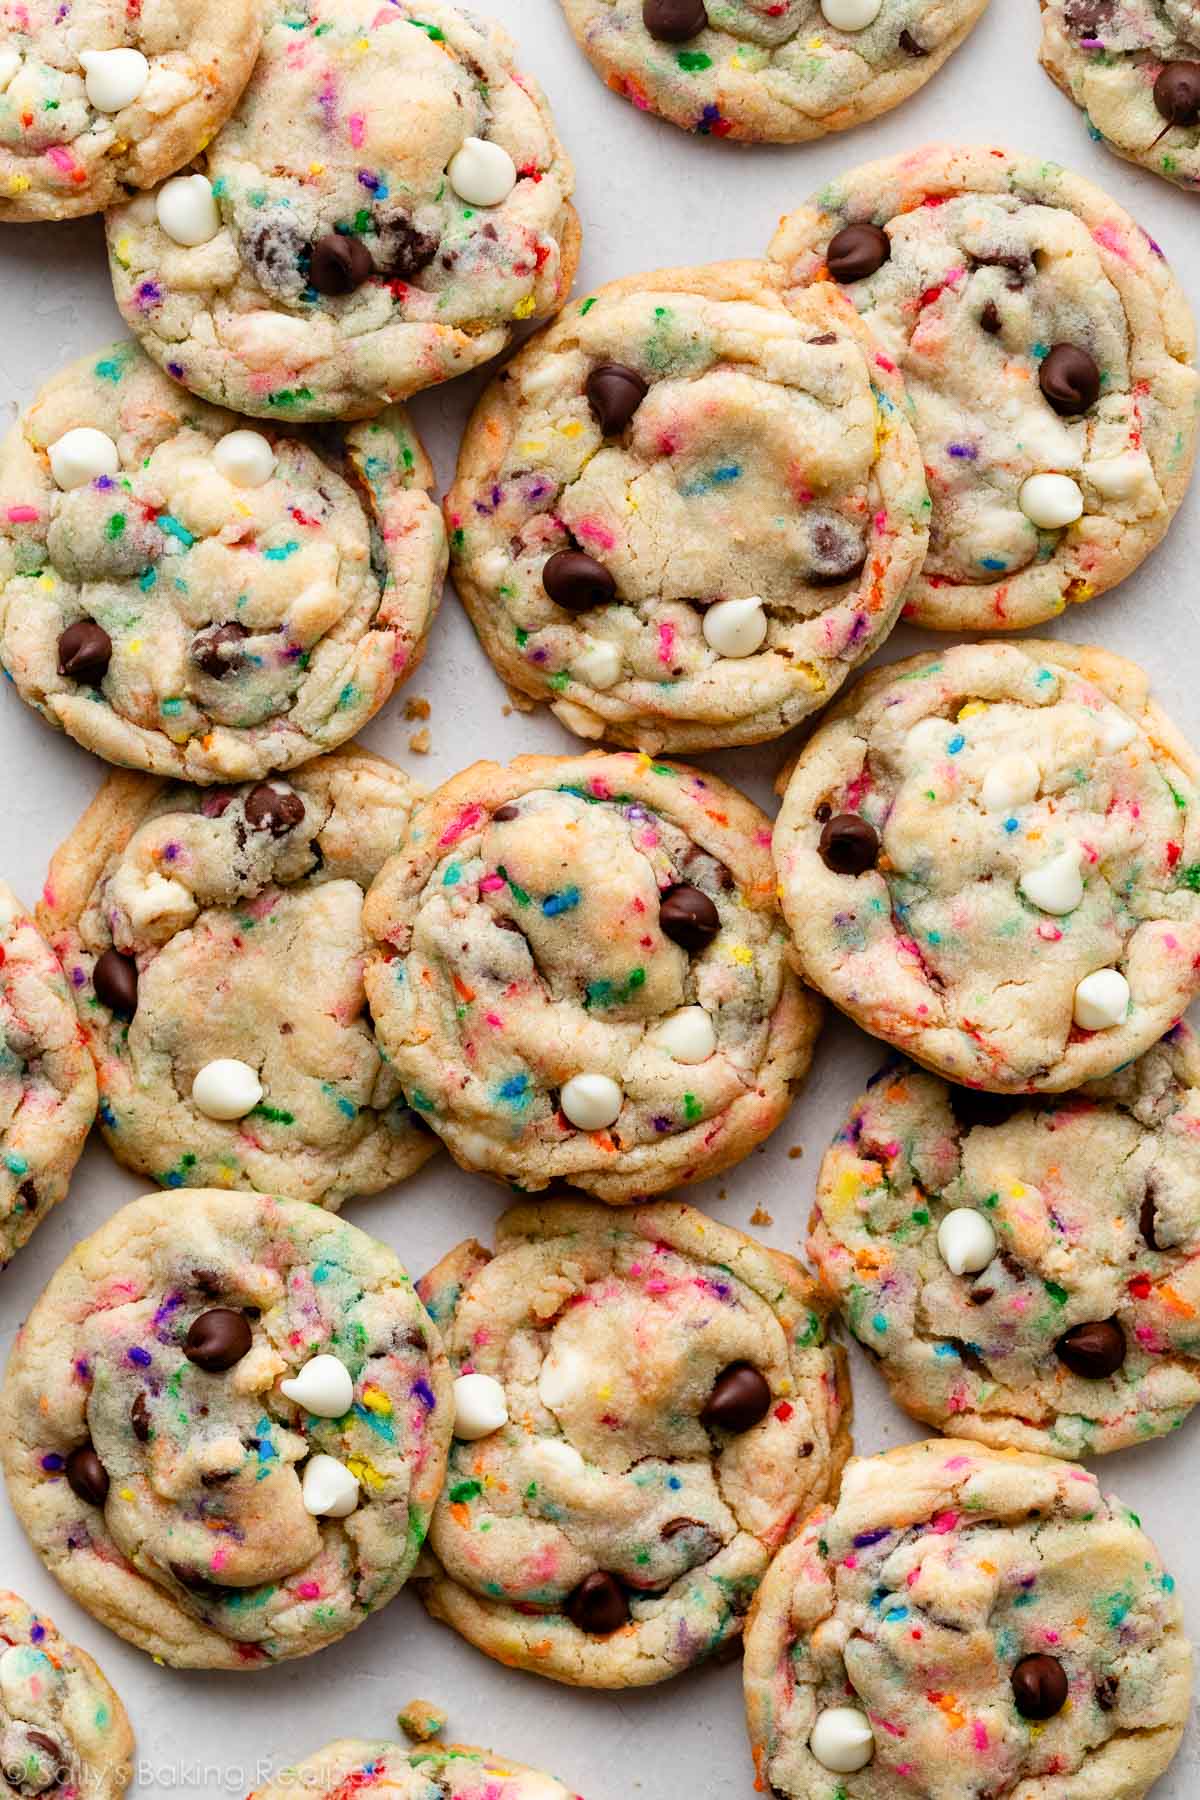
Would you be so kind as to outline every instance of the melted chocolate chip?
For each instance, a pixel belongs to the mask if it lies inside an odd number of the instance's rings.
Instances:
[[[361,239],[333,232],[320,237],[312,246],[308,282],[318,293],[330,297],[346,296],[360,288],[373,272],[374,264],[370,253]]]
[[[1158,1240],[1156,1232],[1156,1191],[1153,1181],[1147,1183],[1146,1191],[1141,1204],[1139,1216],[1139,1229],[1143,1240],[1149,1249],[1160,1252],[1164,1247]]]
[[[1025,1657],[1014,1668],[1011,1679],[1017,1709],[1023,1718],[1044,1722],[1058,1714],[1068,1698],[1069,1686],[1066,1674],[1058,1660],[1042,1653]]]
[[[835,873],[858,876],[876,866],[880,845],[878,835],[869,822],[854,814],[841,814],[830,819],[823,829],[818,844],[818,852],[826,866]]]
[[[810,537],[808,579],[816,585],[836,585],[860,573],[866,562],[866,547],[861,529],[837,518],[826,518],[812,525]]]
[[[586,394],[590,406],[605,436],[617,435],[626,428],[648,393],[648,385],[634,369],[615,363],[605,363],[594,368],[587,379]]]
[[[269,292],[300,294],[306,282],[302,271],[309,259],[309,246],[298,227],[280,218],[260,225],[245,238],[242,247],[243,256],[259,284]]]
[[[31,1213],[37,1210],[39,1201],[35,1185],[32,1179],[27,1179],[20,1184],[18,1191],[18,1195],[23,1204],[26,1211]]]
[[[1052,347],[1040,365],[1039,382],[1042,393],[1053,410],[1061,416],[1076,416],[1087,411],[1099,397],[1101,382],[1100,370],[1092,356],[1078,345],[1061,343]]]
[[[550,599],[567,611],[582,613],[610,604],[616,597],[617,590],[614,578],[598,561],[585,553],[575,550],[564,550],[556,553],[549,558],[543,570],[543,586]]]
[[[643,22],[648,33],[659,41],[673,43],[684,42],[694,37],[707,27],[709,22],[704,0],[643,0]]]
[[[138,971],[135,959],[109,947],[98,959],[93,969],[92,984],[97,999],[119,1017],[132,1018],[137,1010],[138,996]]]
[[[826,254],[826,262],[829,273],[840,284],[852,283],[874,274],[890,258],[891,246],[886,232],[874,224],[861,223],[848,226],[839,231],[830,242]]]
[[[606,1572],[596,1571],[586,1576],[567,1598],[564,1611],[580,1630],[596,1636],[610,1635],[628,1623],[630,1615],[627,1596],[615,1578]]]
[[[1067,0],[1064,9],[1064,22],[1068,31],[1078,37],[1096,37],[1103,28],[1111,22],[1117,0]]]
[[[905,29],[901,33],[898,41],[900,47],[906,54],[918,58],[924,58],[930,53],[927,49],[920,45],[909,30]]]
[[[208,1373],[221,1373],[236,1365],[249,1353],[253,1342],[251,1328],[243,1313],[227,1308],[216,1308],[199,1315],[192,1323],[184,1343],[184,1353],[193,1364]]]
[[[743,1433],[762,1420],[770,1408],[772,1396],[769,1384],[759,1370],[747,1362],[735,1362],[727,1367],[717,1378],[700,1417],[704,1426],[734,1433]]]
[[[257,784],[246,797],[244,811],[247,823],[255,830],[267,830],[275,837],[280,837],[296,827],[305,817],[304,801],[293,789],[281,787],[271,780]]]
[[[151,1434],[149,1413],[146,1398],[142,1391],[135,1396],[130,1413],[130,1422],[135,1438],[143,1444],[149,1442]]]
[[[80,620],[65,629],[57,640],[58,668],[60,675],[85,685],[97,687],[109,668],[112,654],[112,642],[110,636],[101,626],[90,620]]]
[[[103,1507],[108,1495],[110,1484],[109,1476],[93,1446],[89,1444],[72,1451],[66,1460],[65,1471],[68,1483],[74,1493],[85,1503],[95,1507]]]
[[[1095,1380],[1107,1378],[1121,1368],[1125,1360],[1127,1347],[1123,1329],[1116,1320],[1090,1322],[1076,1326],[1058,1340],[1056,1351],[1059,1358],[1072,1373],[1084,1379]]]
[[[433,261],[439,249],[438,236],[419,230],[405,214],[383,218],[378,225],[379,244],[375,260],[380,272],[392,279],[411,280]]]
[[[956,1123],[965,1131],[980,1127],[992,1127],[1004,1124],[1020,1109],[1020,1101],[1013,1096],[951,1085],[948,1091],[948,1100]]]
[[[234,620],[207,629],[196,635],[191,644],[191,657],[205,673],[217,679],[239,671],[244,665],[245,660],[240,647],[249,634],[245,628]]]
[[[691,885],[681,884],[669,888],[660,900],[659,925],[664,935],[690,953],[700,952],[720,933],[720,915],[713,901],[699,889]]]
[[[501,807],[494,812],[493,819],[497,822],[511,822],[520,816],[519,810],[517,806],[509,804]]]
[[[1165,65],[1156,80],[1153,91],[1154,103],[1160,115],[1172,125],[1191,128],[1200,120],[1200,61],[1174,61]]]
[[[980,315],[980,325],[983,330],[990,335],[997,335],[1002,330],[1002,320],[999,310],[994,301],[988,299]]]
[[[1107,1712],[1113,1711],[1117,1704],[1119,1696],[1119,1678],[1109,1674],[1096,1682],[1095,1689],[1095,1696],[1097,1704],[1102,1711]]]

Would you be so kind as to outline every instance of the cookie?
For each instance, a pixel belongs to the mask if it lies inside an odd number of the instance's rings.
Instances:
[[[991,1444],[1078,1458],[1129,1447],[1178,1428],[1200,1398],[1200,1364],[1193,1322],[1200,1299],[1200,1046],[1184,1025],[1105,1083],[1053,1100],[1021,1102],[952,1086],[905,1063],[883,1070],[856,1104],[822,1164],[808,1242],[809,1259],[858,1339],[875,1356],[898,1404],[930,1425]]]
[[[180,1196],[156,1194],[125,1206],[62,1264],[17,1336],[0,1399],[0,1438],[9,1497],[40,1558],[76,1601],[123,1638],[174,1667],[250,1670],[319,1650],[346,1635],[399,1591],[417,1558],[444,1475],[453,1408],[447,1357],[404,1269],[389,1248],[318,1208],[274,1196],[197,1189]]]
[[[187,163],[228,119],[251,73],[263,34],[260,0],[241,0],[231,7],[220,0],[167,0],[163,5],[75,5],[54,0],[21,0],[0,14],[0,222],[69,218],[98,211],[124,197],[126,189],[149,188]]]
[[[521,757],[509,767],[480,762],[440,788],[416,810],[404,845],[385,866],[367,897],[363,920],[372,945],[364,980],[380,1043],[409,1100],[464,1167],[484,1171],[529,1192],[563,1181],[616,1205],[711,1176],[741,1160],[779,1124],[810,1061],[822,1014],[787,967],[787,935],[774,901],[769,822],[752,803],[713,776],[627,753],[579,757]]]
[[[1041,62],[1047,73],[1086,114],[1090,136],[1122,156],[1183,187],[1200,188],[1200,21],[1190,0],[1057,0],[1042,0]]]
[[[195,400],[126,341],[66,369],[43,389],[0,448],[0,660],[21,694],[47,721],[111,762],[196,782],[243,781],[295,766],[357,734],[416,668],[441,595],[447,557],[430,464],[403,408],[391,408],[374,422],[322,437],[246,429],[245,422]]]
[[[470,1800],[580,1800],[555,1779],[486,1751],[466,1746],[426,1746],[415,1751],[392,1742],[345,1739],[333,1743],[284,1771],[278,1779],[255,1791],[248,1800],[294,1800],[297,1795],[311,1796],[311,1800],[342,1800],[374,1786],[397,1800]]]
[[[529,344],[487,388],[468,427],[447,509],[457,586],[484,648],[512,691],[548,705],[571,730],[648,750],[697,751],[777,737],[827,701],[853,667],[884,642],[926,550],[928,504],[918,444],[906,417],[902,386],[880,365],[851,307],[832,293],[813,294],[791,317],[766,264],[738,263],[634,277],[600,289]]]
[[[269,0],[262,55],[238,110],[186,179],[113,209],[106,223],[117,304],[150,355],[177,380],[210,400],[272,419],[358,418],[479,365],[503,350],[521,321],[557,310],[570,290],[581,244],[578,220],[570,201],[574,174],[538,85],[517,65],[515,44],[498,24],[438,0],[315,0],[299,13],[284,0]]]
[[[865,1028],[952,1081],[1001,1092],[1057,1093],[1114,1073],[1168,1032],[1200,989],[1200,775],[1195,754],[1149,695],[1149,680],[1136,665],[1099,649],[1028,639],[954,647],[881,668],[860,681],[821,722],[788,776],[774,840],[782,903],[804,975]]]
[[[119,1800],[132,1782],[134,1739],[124,1706],[91,1656],[64,1639],[55,1625],[13,1593],[0,1590],[0,1780],[8,1794],[39,1795],[48,1792],[94,1796],[96,1800]]]
[[[685,130],[711,137],[787,143],[809,140],[862,123],[893,108],[925,84],[967,36],[987,8],[983,0],[801,0],[561,0],[575,38],[609,87],[642,111],[653,112]]]
[[[917,1792],[954,1800],[1013,1795],[1025,1800],[1141,1800],[1172,1760],[1188,1717],[1193,1663],[1175,1585],[1137,1519],[1079,1466],[1026,1453],[1000,1452],[963,1440],[941,1438],[850,1463],[836,1507],[821,1507],[776,1559],[762,1585],[747,1628],[744,1673],[749,1728],[760,1785],[785,1800],[900,1800]]]
[[[774,1552],[814,1504],[835,1488],[850,1447],[850,1398],[843,1353],[826,1342],[824,1303],[799,1263],[682,1204],[662,1202],[615,1217],[599,1206],[563,1203],[518,1207],[501,1218],[494,1257],[477,1243],[463,1243],[419,1283],[419,1291],[443,1332],[455,1375],[456,1421],[446,1485],[429,1531],[436,1569],[418,1588],[431,1612],[498,1661],[577,1686],[625,1688],[662,1681],[737,1643],[747,1605]]]
[[[8,886],[0,881],[0,1271],[64,1195],[96,1113],[97,1099],[95,1075],[61,965]]]
[[[52,861],[38,919],[65,966],[99,1076],[101,1129],[119,1160],[170,1188],[205,1186],[280,1191],[336,1210],[347,1197],[387,1188],[418,1169],[437,1147],[375,1044],[363,983],[363,893],[405,830],[418,791],[403,773],[366,751],[350,748],[311,763],[293,778],[232,789],[201,789],[130,774],[112,774]]]
[[[793,290],[833,282],[850,298],[908,385],[933,505],[929,556],[905,603],[905,616],[919,624],[959,632],[1013,629],[1039,623],[1116,585],[1135,569],[1163,537],[1187,489],[1195,452],[1198,381],[1192,312],[1158,245],[1107,195],[1057,164],[993,149],[942,144],[852,171],[784,221],[770,250]]]

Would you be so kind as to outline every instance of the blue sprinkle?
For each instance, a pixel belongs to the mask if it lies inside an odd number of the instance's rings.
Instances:
[[[1004,821],[1004,828],[1007,833],[1012,834],[1019,830],[1019,823],[1016,818],[1010,817]]]
[[[960,733],[955,735],[950,741],[947,747],[949,754],[956,755],[961,751],[964,746],[966,741],[964,735]]]
[[[543,914],[548,917],[555,917],[572,910],[580,903],[580,893],[577,887],[570,887],[557,894],[550,895],[542,903]]]
[[[168,513],[163,513],[157,516],[157,522],[161,530],[168,535],[174,537],[186,548],[190,548],[195,542],[194,536],[176,519]]]

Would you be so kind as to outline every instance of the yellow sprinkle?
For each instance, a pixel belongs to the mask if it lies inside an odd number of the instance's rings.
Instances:
[[[535,455],[543,452],[546,448],[546,444],[542,441],[528,441],[518,446],[518,450],[521,455]]]
[[[8,192],[15,195],[26,191],[31,185],[30,177],[23,175],[16,175],[9,180],[8,187]]]
[[[581,423],[577,421],[572,421],[558,428],[561,435],[572,440],[577,437],[582,433],[583,427]]]
[[[385,1393],[373,1384],[364,1389],[362,1397],[362,1403],[367,1409],[380,1416],[390,1416],[393,1410],[391,1402]]]
[[[532,316],[536,309],[536,299],[529,294],[514,307],[513,317],[519,320],[523,320]]]
[[[731,948],[730,953],[731,960],[743,966],[752,966],[754,959],[753,954],[748,945],[736,945]]]
[[[349,1458],[346,1466],[361,1484],[369,1488],[382,1489],[386,1484],[386,1479],[366,1458]]]
[[[958,722],[983,714],[988,709],[985,703],[978,701],[971,701],[964,705],[956,716]]]
[[[819,36],[808,39],[807,48],[811,51],[819,51],[825,47],[825,40]]]
[[[47,591],[54,591],[57,585],[55,578],[50,573],[44,572],[38,579],[40,587]]]
[[[611,1384],[605,1384],[597,1390],[597,1398],[606,1401],[611,1398],[612,1392]]]
[[[354,48],[361,53],[367,51],[370,46],[370,40],[365,36],[361,36],[355,43]]]
[[[135,1498],[133,1490],[128,1488],[124,1488],[119,1491],[119,1497],[128,1502],[133,1502]]]
[[[835,1202],[843,1205],[854,1201],[862,1189],[863,1183],[857,1172],[850,1167],[842,1171],[834,1184],[833,1195]]]
[[[1027,1190],[1024,1185],[1019,1182],[1013,1182],[1010,1187],[1010,1196],[1015,1200],[1023,1199],[1027,1195]]]
[[[139,639],[130,640],[126,647],[129,654],[135,655],[140,654],[143,647],[143,640]]]
[[[128,266],[131,239],[126,235],[116,240],[115,253],[119,262],[124,266]]]
[[[319,176],[323,174],[325,169],[325,164],[318,162],[311,162],[309,166],[310,175]]]

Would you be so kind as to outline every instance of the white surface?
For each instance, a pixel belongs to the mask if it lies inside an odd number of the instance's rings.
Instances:
[[[708,1667],[665,1686],[623,1694],[577,1692],[493,1664],[429,1619],[407,1593],[345,1641],[317,1657],[250,1675],[191,1676],[159,1668],[95,1624],[61,1593],[0,1507],[0,1579],[43,1608],[98,1658],[128,1704],[146,1769],[137,1792],[243,1796],[263,1772],[342,1734],[395,1735],[395,1712],[415,1694],[447,1705],[452,1736],[486,1743],[558,1774],[588,1800],[753,1800],[737,1666]],[[517,33],[527,63],[546,86],[576,164],[586,247],[579,287],[665,264],[761,254],[780,215],[843,168],[937,138],[985,139],[1064,160],[1100,183],[1141,218],[1200,302],[1200,201],[1117,159],[1089,140],[1082,118],[1037,68],[1035,0],[997,0],[971,40],[920,95],[875,125],[797,149],[748,149],[683,136],[608,94],[572,43],[555,0],[478,0]],[[11,411],[66,361],[120,334],[96,220],[53,226],[0,228],[0,398]],[[447,777],[471,757],[579,747],[550,717],[501,716],[505,697],[450,594],[423,669],[364,736],[427,782]],[[1123,588],[1056,623],[1052,634],[1099,641],[1148,665],[1162,701],[1194,739],[1200,738],[1200,623],[1195,596],[1200,553],[1200,493],[1194,491],[1164,548]],[[745,1229],[757,1204],[775,1217],[763,1236],[794,1252],[801,1241],[821,1151],[883,1052],[840,1019],[827,1028],[808,1087],[770,1147],[692,1198]],[[0,822],[0,873],[32,902],[51,851],[90,798],[101,770],[85,753],[51,732],[6,689],[0,696],[4,783]],[[401,1191],[350,1205],[348,1217],[395,1245],[415,1273],[468,1233],[488,1239],[503,1193],[439,1158]],[[1105,1459],[1101,1478],[1140,1512],[1178,1577],[1194,1635],[1200,1627],[1200,1544],[1194,1514],[1198,1422],[1174,1439]],[[98,1139],[81,1165],[70,1197],[7,1270],[0,1288],[0,1348],[69,1247],[144,1186],[115,1165]],[[446,485],[463,420],[481,382],[472,377],[419,398],[413,410]],[[853,1352],[859,1449],[872,1452],[918,1434],[890,1404],[862,1354]],[[765,802],[786,744],[705,759]],[[1195,1732],[1154,1800],[1197,1800],[1200,1752]],[[432,754],[409,755],[404,694],[431,699]],[[929,645],[931,637],[906,629],[884,650],[884,660]]]

